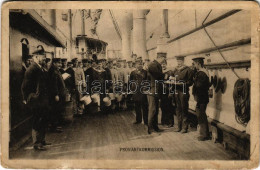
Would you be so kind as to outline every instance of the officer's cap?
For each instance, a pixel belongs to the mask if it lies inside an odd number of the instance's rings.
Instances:
[[[202,57],[198,57],[191,59],[196,62],[201,61],[202,61],[206,58]]]
[[[97,64],[104,62],[103,61],[103,59],[99,59],[98,61],[97,59]]]
[[[42,49],[38,49],[34,51],[31,53],[34,55],[45,55],[45,51]]]
[[[66,58],[62,58],[61,61],[62,62],[64,63],[68,61],[67,60]]]
[[[123,60],[122,59],[118,59],[117,62],[123,62]]]
[[[175,56],[176,60],[184,60],[185,56]]]
[[[135,61],[136,62],[142,61],[142,57],[140,56],[136,58]]]
[[[79,60],[78,59],[78,58],[74,58],[70,61],[73,63],[74,63]]]
[[[61,58],[53,58],[53,63],[61,62]]]
[[[168,53],[162,52],[158,52],[157,54],[157,58],[162,57],[166,58],[167,54]]]
[[[27,55],[26,59],[31,59],[32,57],[32,55]]]
[[[88,59],[82,59],[82,63],[88,63]]]

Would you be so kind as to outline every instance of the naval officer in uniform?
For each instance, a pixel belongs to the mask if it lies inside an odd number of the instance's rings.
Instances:
[[[194,98],[197,103],[196,108],[196,112],[198,119],[198,123],[200,128],[199,133],[198,139],[199,141],[203,141],[209,139],[209,132],[207,116],[205,110],[206,112],[207,105],[209,101],[209,97],[208,92],[210,84],[209,81],[209,74],[205,67],[204,66],[204,58],[202,57],[198,57],[193,59],[193,64],[196,69],[196,72],[194,78],[194,83],[192,92],[194,96]]]
[[[133,90],[133,95],[132,97],[134,101],[134,106],[136,114],[136,122],[134,122],[134,124],[138,124],[142,123],[142,119],[144,120],[144,124],[147,125],[148,125],[148,108],[147,95],[142,92],[140,87],[141,87],[143,81],[146,80],[147,80],[147,71],[143,69],[143,66],[142,57],[138,57],[135,62],[136,64],[136,70],[132,71],[130,75],[130,80],[129,84],[131,89],[132,92]],[[133,81],[135,83],[130,83]]]
[[[166,59],[166,53],[157,53],[157,58],[152,62],[148,65],[148,70],[147,68],[148,74],[148,80],[150,80],[150,83],[151,87],[150,91],[147,95],[148,103],[148,134],[151,134],[153,130],[157,132],[161,132],[162,131],[158,126],[158,118],[159,104],[159,100],[162,94],[163,87],[161,85],[163,84],[159,83],[157,83],[155,82],[162,81],[163,81],[164,77],[164,75],[162,71],[162,63],[164,63]]]
[[[45,136],[47,125],[47,120],[50,109],[49,106],[49,78],[45,71],[43,67],[45,64],[45,58],[46,60],[45,52],[41,49],[42,50],[37,50],[32,53],[33,57],[33,62],[26,71],[22,85],[21,90],[23,98],[23,103],[28,105],[32,114],[32,137],[33,141],[34,149],[42,151],[46,150],[45,145],[50,145],[45,140]]]
[[[50,100],[52,111],[52,116],[51,114],[52,120],[52,124],[51,131],[59,133],[63,132],[61,125],[62,121],[62,114],[65,110],[65,99],[67,91],[63,78],[59,70],[60,70],[62,65],[61,60],[61,58],[53,58],[52,65],[50,69],[49,70],[50,80],[51,90],[50,88],[51,100]]]

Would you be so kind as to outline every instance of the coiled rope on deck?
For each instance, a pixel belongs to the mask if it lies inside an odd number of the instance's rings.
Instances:
[[[250,119],[250,80],[248,79],[243,79],[241,78],[236,81],[234,86],[233,95],[235,111],[236,115],[235,116],[236,120],[239,124],[246,125]]]

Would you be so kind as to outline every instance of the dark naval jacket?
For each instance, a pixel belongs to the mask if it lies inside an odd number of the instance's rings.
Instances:
[[[40,109],[41,108],[47,107],[49,103],[49,77],[48,75],[41,66],[34,62],[33,62],[26,71],[24,77],[22,84],[21,89],[23,100],[27,101],[28,105],[32,107]]]
[[[156,97],[160,97],[160,94],[162,94],[162,83],[156,83],[156,81],[163,81],[164,77],[164,75],[162,71],[162,67],[160,63],[159,63],[155,60],[149,64],[148,67],[148,80],[150,80],[151,85],[150,94],[147,95],[152,95]]]
[[[188,94],[189,90],[189,87],[192,86],[193,82],[194,71],[190,68],[187,66],[181,66],[183,67],[178,67],[173,71],[173,75],[176,77],[176,81],[179,82],[183,82],[185,85],[185,89]],[[182,85],[177,85],[176,88],[177,90],[182,91],[183,91],[184,86]]]
[[[52,65],[49,71],[50,79],[50,83],[51,89],[50,91],[51,95],[51,99],[54,100],[57,95],[62,99],[64,100],[65,98],[66,93],[66,89],[64,81],[62,76],[61,73],[60,73],[58,68],[57,68],[53,65]]]
[[[139,70],[135,69],[137,70],[132,71],[130,75],[130,82],[128,82],[132,84],[130,84],[130,88],[132,92],[133,90],[133,100],[136,101],[145,101],[146,99],[146,94],[143,94],[145,93],[140,90],[144,90],[146,89],[143,88],[141,89],[142,83],[143,81],[147,80],[147,71],[143,69],[139,71]],[[135,83],[131,83],[132,81]]]
[[[209,77],[207,72],[202,70],[203,71],[197,71],[194,77],[194,84],[193,86],[192,93],[194,96],[196,101],[200,104],[207,104],[209,101],[209,97],[208,93],[210,81],[209,83]]]

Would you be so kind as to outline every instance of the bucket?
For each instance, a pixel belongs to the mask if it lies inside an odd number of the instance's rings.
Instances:
[[[115,100],[115,94],[113,93],[109,93],[108,95],[111,100]]]
[[[80,100],[81,101],[86,105],[89,105],[92,101],[90,96],[88,95],[83,96]]]
[[[93,103],[99,103],[100,98],[98,94],[94,93],[96,94],[91,95],[91,96]]]
[[[109,97],[106,97],[103,99],[104,105],[108,107],[109,106],[111,106],[111,101]]]

